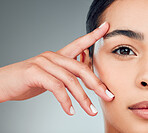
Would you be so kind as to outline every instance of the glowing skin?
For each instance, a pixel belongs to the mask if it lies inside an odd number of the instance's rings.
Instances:
[[[111,102],[106,102],[100,98],[100,101],[103,112],[105,123],[105,133],[148,133],[148,120],[139,117],[131,112],[128,107],[138,102],[144,101],[148,101],[148,86],[144,86],[140,83],[143,81],[148,83],[148,23],[148,0],[118,0],[113,3],[104,13],[104,21],[109,22],[110,28],[107,34],[117,29],[128,29],[134,31],[143,33],[144,37],[144,40],[139,40],[122,35],[117,35],[104,40],[104,44],[102,43],[97,43],[101,46],[95,46],[95,50],[93,60],[94,65],[96,73],[101,80],[111,91],[115,95],[115,99]],[[121,52],[121,47],[115,53],[111,53],[116,49],[117,49],[119,45],[123,45],[128,47],[129,53],[124,56]]]

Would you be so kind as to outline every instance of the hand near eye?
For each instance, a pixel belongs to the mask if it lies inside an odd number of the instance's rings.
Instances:
[[[75,60],[78,55],[87,48],[92,45],[105,34],[109,26],[107,22],[103,27],[96,29],[90,33],[77,39],[68,45],[56,52],[49,51],[42,53],[39,55],[26,60],[21,62],[16,63],[0,68],[0,102],[4,102],[10,100],[24,100],[39,95],[47,90],[52,92],[61,105],[64,111],[69,115],[73,115],[74,112],[71,100],[66,91],[65,86],[68,90],[78,102],[82,108],[86,111],[86,113],[92,116],[96,115],[97,113],[91,101],[82,88],[76,77],[79,77],[85,84],[88,88],[92,90],[98,95],[106,101],[110,101],[114,98],[110,98],[105,94],[106,88],[103,84],[94,74],[87,65],[76,60]]]

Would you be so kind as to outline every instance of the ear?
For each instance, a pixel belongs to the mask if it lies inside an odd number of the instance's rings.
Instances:
[[[92,60],[89,56],[89,49],[87,49],[83,51],[80,55],[80,62],[84,63],[85,64],[93,71],[92,66]]]

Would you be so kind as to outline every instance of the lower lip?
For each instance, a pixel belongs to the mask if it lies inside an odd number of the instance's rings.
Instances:
[[[138,116],[145,119],[148,119],[148,109],[131,109],[132,112]]]

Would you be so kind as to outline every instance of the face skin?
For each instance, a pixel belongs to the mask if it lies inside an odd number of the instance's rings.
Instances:
[[[104,44],[98,51],[94,56],[93,60],[94,64],[93,64],[101,80],[109,89],[115,96],[114,100],[111,102],[106,102],[100,98],[100,101],[103,112],[105,123],[105,133],[148,133],[148,120],[142,118],[134,114],[128,107],[138,102],[144,101],[148,101],[148,85],[144,86],[140,83],[143,81],[148,83],[148,7],[148,0],[118,0],[113,3],[110,7],[106,9],[104,13],[105,17],[105,21],[109,22],[110,28],[107,33],[107,34],[117,29],[127,30],[127,29],[138,32],[143,33],[144,37],[144,40],[139,40],[122,35],[117,35],[104,40]],[[117,45],[123,45],[129,48],[127,54],[124,47],[124,53],[121,52],[121,47],[116,53],[112,53],[114,49],[118,48]],[[88,61],[89,57],[88,54],[88,50],[85,50],[86,56],[85,57],[81,55],[81,58],[84,58],[84,63],[89,64]]]

